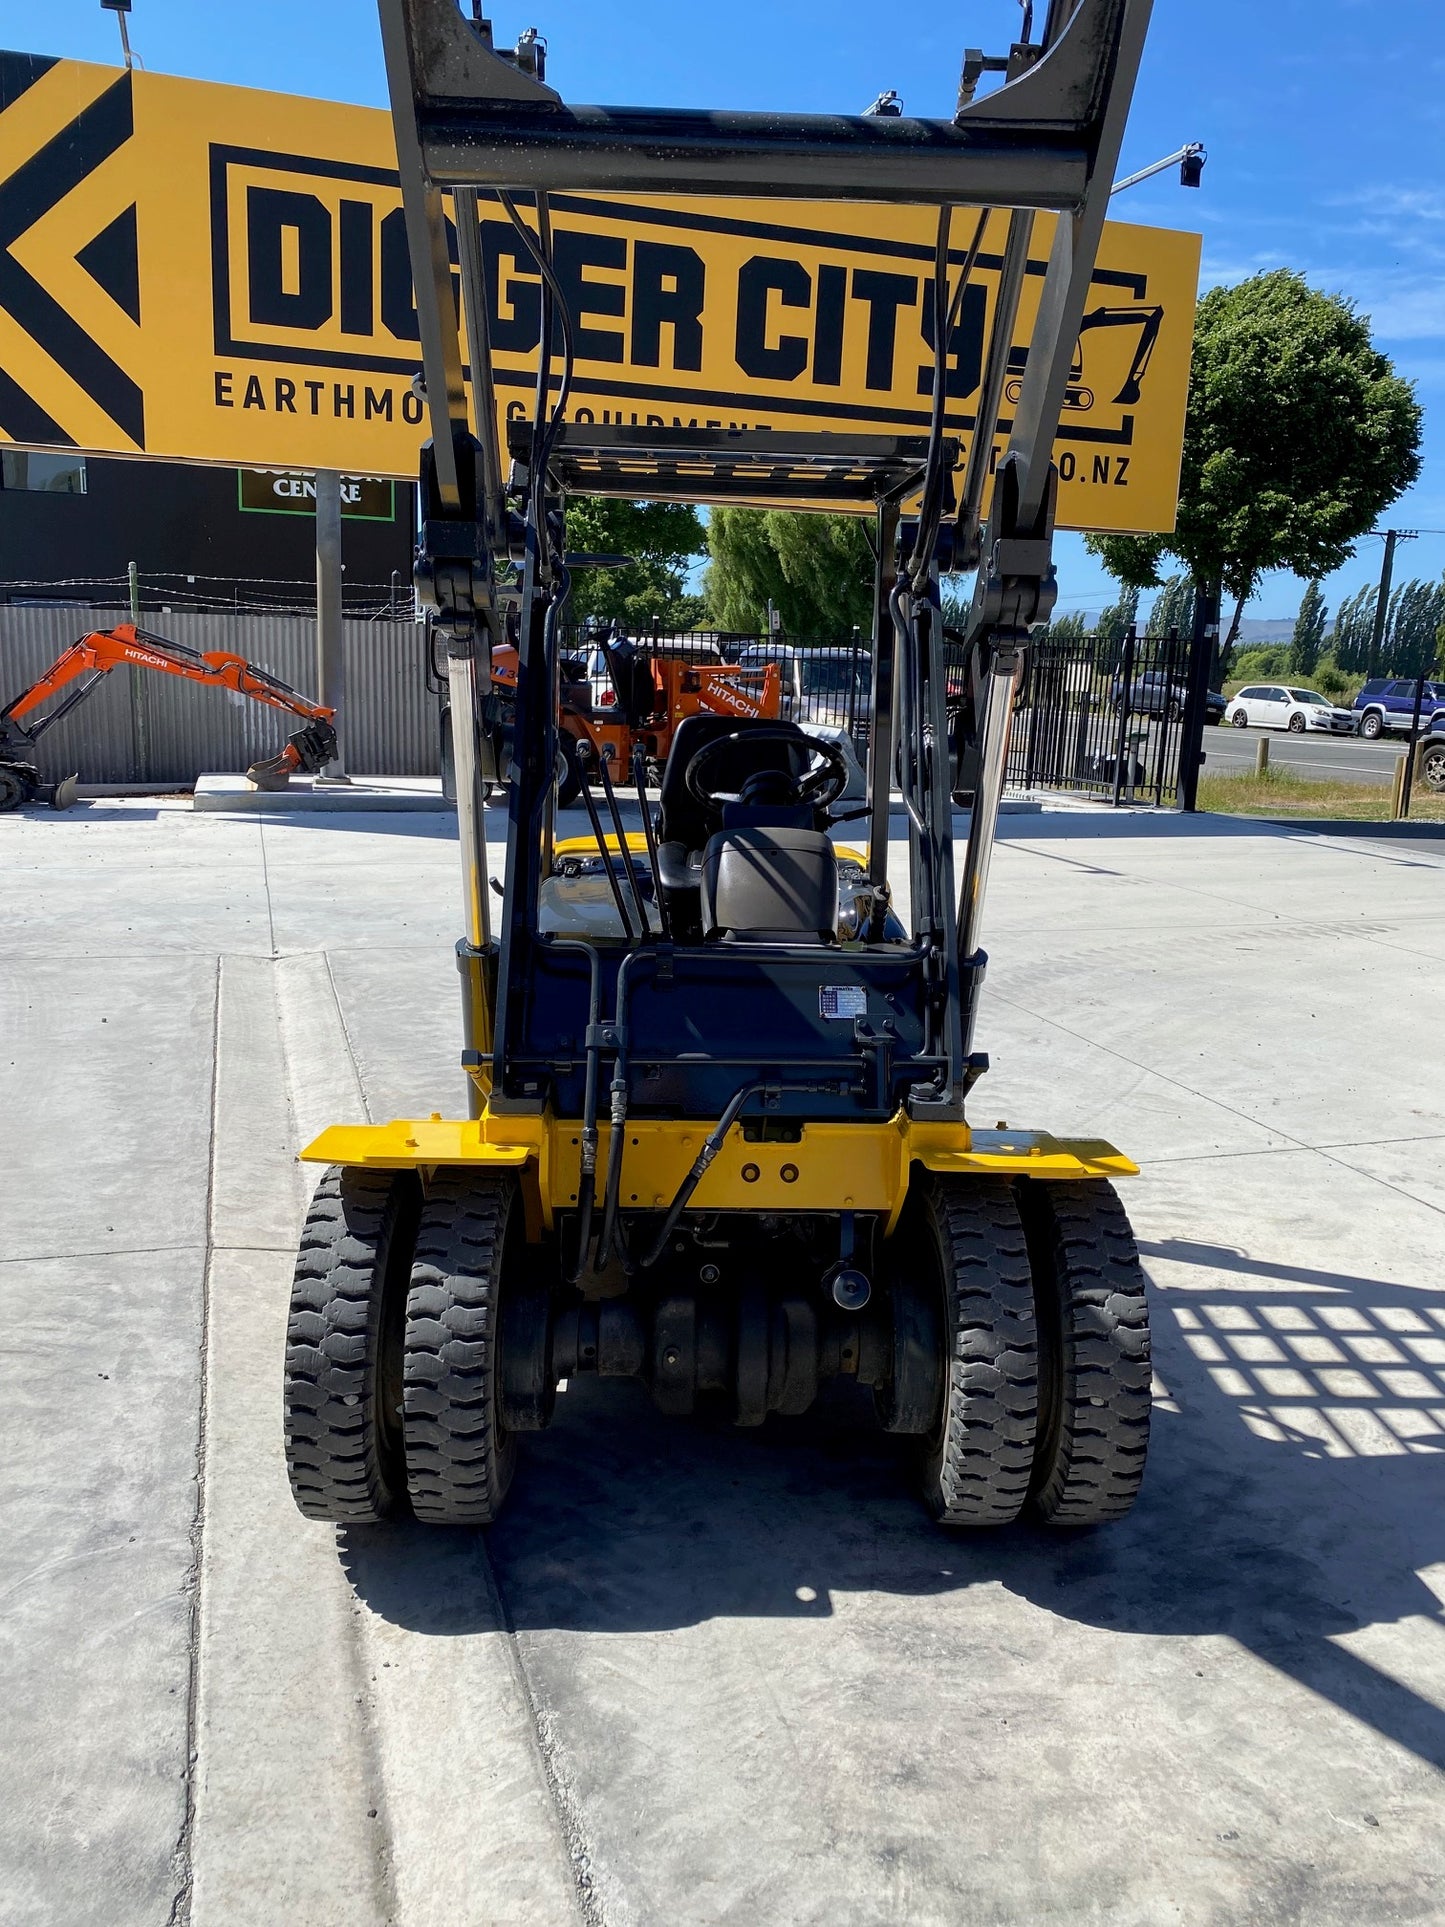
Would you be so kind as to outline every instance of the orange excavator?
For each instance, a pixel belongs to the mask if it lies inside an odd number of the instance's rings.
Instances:
[[[781,716],[781,680],[777,663],[746,667],[667,653],[667,646],[634,645],[599,630],[596,634],[611,685],[598,704],[580,663],[577,676],[568,678],[565,663],[560,705],[561,749],[567,772],[559,787],[559,801],[564,807],[577,799],[584,785],[607,763],[625,781],[640,750],[650,770],[661,771],[679,723],[692,715],[718,715],[767,720]],[[508,753],[512,704],[517,678],[517,650],[510,643],[492,649],[492,685],[501,700],[497,707],[498,736],[492,752],[500,776]]]
[[[200,653],[131,624],[88,633],[71,645],[41,677],[0,711],[0,812],[31,803],[46,803],[64,809],[76,800],[76,777],[45,783],[30,758],[37,740],[85,699],[104,678],[119,667],[139,667],[226,689],[301,718],[304,726],[291,735],[279,756],[252,764],[246,775],[260,789],[283,789],[296,771],[319,772],[336,757],[335,711],[312,702],[280,680],[238,656],[222,652]],[[46,707],[62,690],[67,692],[60,701]]]

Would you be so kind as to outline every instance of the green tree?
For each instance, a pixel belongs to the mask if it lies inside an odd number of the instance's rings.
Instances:
[[[704,589],[718,626],[747,634],[763,630],[769,600],[780,613],[784,629],[795,635],[845,636],[855,627],[872,633],[874,560],[864,519],[850,516],[720,507],[711,511],[708,529],[709,568]]]
[[[1140,590],[1136,587],[1126,587],[1116,602],[1101,612],[1095,628],[1095,634],[1100,643],[1112,646],[1121,644],[1128,630],[1136,625]]]
[[[1311,581],[1305,590],[1295,624],[1288,656],[1288,669],[1291,674],[1307,677],[1314,673],[1322,651],[1327,610],[1318,580]]]
[[[1367,665],[1376,610],[1377,590],[1375,585],[1366,583],[1353,596],[1345,598],[1338,607],[1331,636],[1330,653],[1340,670],[1363,675]]]
[[[1342,297],[1311,289],[1299,273],[1282,269],[1204,294],[1197,310],[1177,526],[1171,536],[1088,536],[1087,544],[1126,587],[1157,587],[1165,554],[1183,561],[1195,582],[1218,586],[1236,605],[1221,651],[1221,674],[1237,639],[1243,609],[1263,573],[1284,568],[1312,581],[1342,566],[1377,517],[1419,474],[1422,413],[1412,387],[1371,342],[1368,320]]]
[[[1165,638],[1173,631],[1186,638],[1192,634],[1194,614],[1194,586],[1186,575],[1176,574],[1166,579],[1152,607],[1147,625],[1147,632],[1151,637]]]
[[[706,540],[700,518],[690,505],[630,502],[582,495],[567,502],[567,547],[574,552],[630,556],[629,565],[618,569],[578,569],[573,572],[568,618],[576,622],[593,615],[610,618],[633,630],[646,630],[655,622],[674,630],[699,626],[705,608],[700,598],[686,594],[687,561],[704,552]]]
[[[1393,675],[1415,677],[1433,670],[1438,646],[1438,631],[1445,618],[1445,584],[1413,580],[1396,588],[1390,600],[1386,631],[1383,664]]]
[[[1072,612],[1058,617],[1033,632],[1033,642],[1065,645],[1084,642],[1088,632],[1085,616],[1078,612]]]

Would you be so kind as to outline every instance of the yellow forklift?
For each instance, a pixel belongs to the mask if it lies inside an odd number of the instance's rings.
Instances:
[[[663,1411],[724,1410],[741,1426],[804,1411],[833,1379],[869,1387],[880,1425],[915,1440],[924,1502],[944,1525],[1093,1525],[1127,1512],[1145,1470],[1151,1360],[1144,1279],[1113,1180],[1136,1168],[1105,1142],[970,1125],[965,1104],[988,1063],[974,1043],[986,963],[980,928],[1013,710],[1031,630],[1051,612],[1056,481],[1052,455],[1149,13],[1149,0],[1054,0],[1004,58],[969,57],[954,120],[571,107],[545,81],[545,42],[529,31],[510,53],[451,0],[379,0],[431,416],[417,576],[447,650],[464,894],[463,1043],[467,1114],[328,1128],[302,1155],[327,1166],[302,1235],[284,1360],[286,1452],[296,1503],[316,1520],[489,1524],[505,1498],[522,1436],[550,1423],[560,1383],[585,1372],[642,1379]],[[549,196],[601,190],[931,204],[939,210],[931,298],[935,363],[928,433],[903,437],[594,426],[567,418],[575,330],[553,262]],[[840,754],[788,721],[696,716],[677,728],[655,795],[640,755],[624,797],[604,766],[586,838],[555,835],[561,636],[571,577],[565,502],[578,491],[658,499],[819,503],[873,514],[877,559],[868,796],[846,809]],[[540,279],[542,336],[533,416],[499,448],[479,226],[479,195],[503,211]],[[1008,210],[1008,234],[966,461],[946,429],[947,352],[992,209]],[[487,871],[476,719],[510,620],[519,639],[505,873],[499,906]],[[1002,416],[1036,210],[1059,216],[1011,423]],[[939,570],[976,569],[962,701],[946,685]],[[889,889],[889,817],[895,775],[907,821],[906,918]],[[454,300],[443,194],[452,196],[462,320]],[[956,886],[953,806],[972,800]],[[844,818],[858,819],[860,848],[834,839]]]

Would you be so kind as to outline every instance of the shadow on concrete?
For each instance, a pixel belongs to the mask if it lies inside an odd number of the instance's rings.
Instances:
[[[1094,1532],[1057,1533],[1024,1524],[991,1534],[938,1530],[914,1498],[908,1446],[867,1428],[867,1407],[841,1396],[800,1421],[773,1420],[759,1432],[661,1418],[636,1386],[579,1381],[563,1395],[552,1430],[527,1442],[507,1511],[483,1540],[413,1528],[341,1535],[342,1561],[359,1598],[390,1621],[441,1636],[497,1629],[499,1595],[513,1631],[628,1632],[672,1629],[719,1617],[828,1618],[834,1594],[879,1593],[923,1599],[980,1584],[1000,1585],[1064,1619],[1152,1638],[1226,1636],[1432,1765],[1445,1769],[1445,1713],[1338,1642],[1361,1629],[1418,1617],[1441,1621],[1441,1605],[1416,1572],[1445,1560],[1442,1455],[1445,1450],[1445,1312],[1425,1294],[1377,1281],[1287,1267],[1210,1247],[1155,1247],[1175,1260],[1229,1267],[1245,1282],[1155,1293],[1156,1356],[1162,1388],[1146,1490],[1130,1519]]]

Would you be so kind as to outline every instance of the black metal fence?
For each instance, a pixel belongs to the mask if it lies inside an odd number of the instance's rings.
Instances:
[[[1132,631],[1119,643],[1094,638],[1034,644],[1015,713],[1008,765],[1009,787],[1026,791],[1045,789],[1079,793],[1117,804],[1172,804],[1177,800],[1190,668],[1190,642],[1174,631],[1163,637],[1137,637]]]
[[[1128,634],[1117,642],[1091,637],[1032,644],[1014,715],[1007,778],[1011,792],[1058,791],[1116,804],[1174,805],[1178,791],[1190,662],[1190,640],[1173,630],[1160,638]],[[792,636],[763,639],[703,631],[674,635],[657,632],[631,638],[635,649],[712,662],[779,666],[782,717],[847,732],[861,761],[866,761],[871,729],[871,651],[867,642]],[[594,700],[605,702],[609,683],[604,659],[583,630],[567,640],[567,654],[591,661]],[[950,704],[961,698],[966,684],[963,651],[949,644],[947,669]]]

